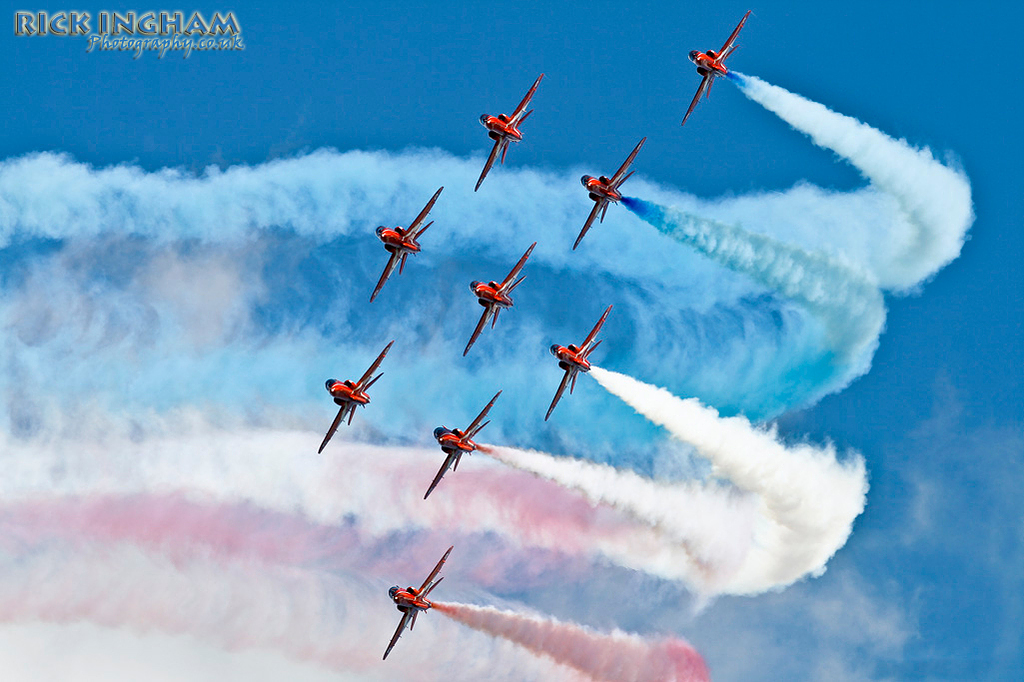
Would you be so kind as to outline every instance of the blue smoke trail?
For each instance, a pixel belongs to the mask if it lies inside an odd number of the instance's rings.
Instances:
[[[884,298],[878,288],[863,276],[828,256],[789,245],[765,235],[749,232],[738,226],[721,223],[631,197],[624,197],[622,203],[639,217],[673,239],[693,247],[699,252],[731,270],[748,276],[778,294],[799,303],[823,323],[825,331],[820,355],[803,365],[789,368],[788,376],[794,381],[780,383],[778,388],[790,403],[807,402],[844,386],[855,377],[867,371],[885,320]]]

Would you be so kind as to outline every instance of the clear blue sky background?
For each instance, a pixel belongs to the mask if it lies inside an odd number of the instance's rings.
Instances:
[[[758,625],[766,641],[793,654],[787,676],[826,679],[828,674],[799,665],[801,648],[826,646],[829,633],[813,629],[814,605],[854,602],[863,597],[899,621],[904,635],[890,649],[879,645],[885,633],[846,648],[859,654],[857,676],[904,679],[1015,679],[1024,668],[1024,527],[1019,491],[1024,482],[1024,345],[1020,341],[1024,298],[1024,192],[1020,32],[1024,11],[1018,6],[863,2],[851,4],[773,2],[756,5],[730,64],[916,144],[956,155],[971,181],[977,218],[961,257],[911,297],[891,299],[887,327],[870,373],[813,408],[781,418],[784,431],[859,449],[867,459],[872,485],[866,512],[825,576],[774,596],[721,600],[684,630],[724,678],[755,670],[730,662],[730,627]],[[559,169],[579,164],[612,169],[640,136],[649,136],[638,170],[651,179],[706,197],[788,188],[801,179],[839,190],[864,185],[859,175],[721,81],[683,129],[678,124],[699,81],[685,53],[719,46],[748,5],[516,2],[507,4],[436,2],[351,6],[298,2],[287,10],[241,2],[230,5],[243,28],[245,52],[132,57],[125,53],[85,53],[83,39],[0,37],[1,90],[8,93],[0,149],[4,158],[42,150],[63,151],[94,165],[134,162],[147,169],[259,162],[321,147],[398,150],[431,145],[465,157],[487,147],[477,116],[514,104],[539,72],[546,72],[525,142],[510,153],[511,165]],[[626,623],[638,630],[674,627],[653,603],[651,621]]]

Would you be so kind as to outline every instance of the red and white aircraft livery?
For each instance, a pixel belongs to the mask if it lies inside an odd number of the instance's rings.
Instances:
[[[715,78],[729,73],[723,62],[737,47],[734,42],[750,13],[748,10],[733,32],[718,53],[710,49],[705,53],[694,50],[689,53],[689,58],[697,67],[697,72],[703,79],[693,100],[682,121],[683,126],[703,94],[708,97]]]
[[[521,270],[537,242],[533,242],[516,265],[500,284],[494,281],[487,283],[476,281],[470,282],[470,290],[477,296],[479,304],[485,309],[464,351],[463,355],[465,356],[477,339],[489,320],[493,329],[501,309],[511,308],[514,304],[510,296],[511,292],[524,280],[526,276],[513,281]]]
[[[471,439],[490,422],[489,421],[481,423],[501,393],[500,389],[480,413],[464,431],[457,429],[452,430],[442,425],[436,428],[432,434],[447,457],[424,495],[424,500],[429,496],[450,468],[455,472],[463,454],[474,452],[479,446]]]
[[[444,578],[434,579],[441,569],[454,546],[448,549],[418,590],[412,586],[402,589],[397,585],[389,588],[389,595],[403,616],[383,656],[386,659],[407,625],[412,632],[419,612],[429,610],[433,604],[425,598]]]
[[[582,176],[581,182],[588,192],[595,204],[573,246],[574,251],[590,228],[595,218],[600,214],[600,222],[603,222],[609,202],[617,203],[621,200],[622,196],[618,189],[634,172],[626,173],[647,138],[645,136],[636,146],[626,160],[611,178],[604,176],[597,178],[587,175]]]
[[[565,370],[565,374],[559,386],[545,417],[546,422],[568,386],[571,394],[575,386],[577,374],[581,372],[589,372],[591,366],[587,358],[597,347],[602,341],[593,342],[612,308],[610,304],[593,329],[579,347],[573,344],[566,347],[554,343],[548,350],[559,360],[558,364],[561,369]]]
[[[534,111],[525,111],[544,74],[542,73],[536,80],[523,99],[511,115],[502,114],[495,116],[484,114],[480,116],[480,122],[488,131],[488,135],[495,143],[479,178],[474,191],[478,190],[500,151],[501,155],[501,163],[503,164],[509,143],[513,141],[517,142],[522,140],[522,134],[517,127]]]
[[[344,418],[348,414],[348,421],[350,425],[357,406],[364,406],[370,402],[370,398],[366,392],[383,374],[370,378],[380,365],[395,341],[391,341],[356,383],[350,380],[340,381],[331,378],[326,381],[326,388],[340,409],[318,450],[318,454],[322,452]]]
[[[407,229],[401,227],[389,228],[382,226],[376,227],[376,235],[384,244],[385,248],[391,255],[389,260],[369,300],[373,301],[397,266],[400,274],[404,271],[404,266],[408,255],[420,252],[420,246],[416,240],[432,225],[433,221],[423,226],[419,227],[430,211],[444,188],[440,187]]]

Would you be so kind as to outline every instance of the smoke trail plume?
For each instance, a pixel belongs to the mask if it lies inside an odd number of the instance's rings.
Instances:
[[[510,191],[480,197],[470,191],[480,165],[433,149],[399,153],[321,150],[301,157],[195,174],[171,168],[152,173],[130,165],[96,168],[57,154],[37,154],[0,162],[0,284],[1,352],[10,360],[0,384],[11,409],[2,415],[16,433],[55,428],[39,407],[53,397],[35,390],[66,380],[110,409],[160,412],[198,399],[225,406],[238,403],[237,382],[225,377],[244,377],[250,401],[242,408],[258,415],[264,406],[308,416],[322,395],[323,379],[372,359],[387,340],[397,339],[374,401],[400,400],[411,409],[382,414],[370,409],[356,421],[390,436],[403,437],[423,421],[446,418],[438,394],[467,414],[501,387],[521,396],[491,428],[509,430],[497,438],[529,433],[532,416],[547,401],[532,389],[545,379],[536,351],[586,328],[609,301],[616,304],[616,321],[604,329],[614,361],[683,395],[695,395],[725,411],[763,417],[809,401],[835,387],[822,326],[784,299],[768,296],[745,276],[728,273],[662,236],[638,240],[634,217],[623,211],[603,223],[597,242],[569,255],[587,208],[575,171],[555,174],[530,170],[504,171]],[[792,224],[814,239],[840,240],[832,249],[870,260],[891,241],[876,228],[894,211],[873,193],[840,194],[803,186],[784,192],[705,201],[634,179],[641,195],[722,222],[761,226],[781,241]],[[456,363],[479,313],[465,286],[470,280],[501,276],[523,251],[518,239],[535,233],[538,225],[546,226],[512,314],[480,340],[487,353]],[[437,188],[436,177],[444,177],[446,188],[430,216],[436,224],[403,276],[395,275],[372,305],[367,300],[386,258],[372,227],[406,223]],[[609,418],[566,443],[546,430],[529,446],[566,452],[586,450],[598,458],[642,460],[655,431],[639,434],[619,420]],[[567,415],[603,413],[615,403],[596,391],[564,406]],[[588,290],[593,309],[549,297],[552,289]],[[659,358],[640,350],[658,344]],[[406,377],[400,386],[387,377]]]
[[[731,579],[747,559],[757,524],[757,505],[753,499],[734,493],[714,483],[666,483],[639,476],[633,472],[583,460],[552,456],[546,453],[489,445],[486,452],[502,463],[535,475],[581,494],[592,503],[610,505],[645,526],[654,529],[662,536],[666,553],[673,548],[681,550],[666,555],[692,588],[705,595],[732,591]],[[666,575],[668,571],[664,567],[657,574]]]
[[[816,145],[831,150],[854,165],[872,185],[895,199],[908,220],[908,230],[888,236],[896,242],[891,259],[878,268],[875,274],[883,288],[905,290],[915,286],[958,257],[973,218],[971,187],[963,173],[939,163],[928,149],[915,149],[903,140],[896,140],[854,118],[837,113],[818,103],[811,101],[754,77],[732,72],[730,76],[744,94],[781,118],[794,128],[808,135]]]
[[[599,633],[577,625],[493,608],[463,604],[434,602],[434,608],[460,623],[494,636],[506,639],[586,674],[594,680],[613,682],[696,682],[710,679],[704,661],[694,649],[680,639],[668,638],[655,642],[619,631],[608,634]]]
[[[749,232],[740,227],[726,224],[626,196],[622,202],[637,215],[666,234],[697,249],[701,253],[731,270],[748,275],[761,284],[802,305],[816,315],[825,325],[828,346],[850,378],[867,371],[885,320],[884,300],[878,288],[863,275],[822,253],[811,252],[764,235]]]
[[[829,559],[847,540],[854,520],[864,509],[867,487],[864,460],[856,454],[839,463],[833,446],[816,447],[809,444],[785,445],[773,430],[755,427],[744,417],[724,418],[695,399],[680,399],[667,391],[594,366],[590,373],[605,388],[654,423],[666,428],[672,435],[694,446],[699,454],[710,461],[715,475],[728,479],[740,489],[758,495],[763,521],[757,525],[750,553],[740,570],[730,578],[730,588],[740,592],[755,592],[791,583],[808,574],[822,574]]]
[[[676,501],[688,511],[689,520],[663,527],[623,515],[604,505],[597,506],[555,485],[497,465],[483,457],[464,460],[458,472],[449,474],[426,504],[421,495],[440,464],[439,452],[411,448],[379,447],[343,442],[320,458],[310,456],[320,438],[316,433],[251,429],[232,431],[209,427],[202,422],[170,421],[165,425],[170,435],[145,435],[133,427],[123,434],[108,424],[103,435],[21,442],[0,435],[0,465],[7,473],[0,481],[0,494],[8,504],[25,503],[54,496],[85,500],[72,517],[91,520],[93,527],[113,526],[123,533],[134,526],[117,520],[125,516],[144,525],[135,532],[144,538],[147,518],[157,520],[166,534],[179,527],[192,538],[195,529],[233,545],[240,539],[218,531],[222,524],[195,516],[188,500],[225,505],[254,505],[266,514],[299,514],[301,519],[327,529],[290,523],[279,534],[292,538],[286,547],[297,556],[320,557],[329,528],[357,523],[360,543],[385,542],[397,533],[440,532],[495,538],[523,552],[552,553],[548,563],[586,565],[599,560],[705,589],[705,564],[734,565],[742,554],[753,520],[753,505],[723,491],[694,489]],[[531,573],[518,564],[490,572],[487,585],[519,585]],[[102,496],[168,498],[167,508],[100,504]],[[691,531],[694,547],[678,541],[680,527]],[[712,521],[721,534],[698,527],[701,519]],[[60,509],[48,507],[35,518],[47,519]],[[276,522],[269,516],[259,523],[273,528]]]
[[[385,592],[387,581],[378,570],[331,570],[254,562],[247,556],[231,557],[227,548],[218,545],[215,557],[207,556],[202,547],[189,547],[170,537],[141,547],[125,541],[95,542],[65,535],[65,542],[51,535],[38,539],[21,535],[18,525],[5,525],[0,533],[0,623],[40,622],[64,624],[86,621],[108,628],[128,629],[140,633],[187,634],[226,651],[253,649],[279,651],[295,661],[306,662],[362,680],[490,679],[511,681],[552,679],[561,673],[552,663],[508,646],[494,646],[486,639],[439,619],[417,628],[414,641],[404,643],[404,650],[418,655],[396,656],[382,664],[379,656],[398,621]],[[358,565],[363,547],[349,546]],[[151,528],[150,535],[159,535],[160,528]]]

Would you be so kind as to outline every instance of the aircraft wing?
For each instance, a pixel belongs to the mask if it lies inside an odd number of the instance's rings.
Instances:
[[[322,453],[328,442],[333,436],[344,417],[347,411],[351,409],[354,413],[355,405],[352,403],[345,403],[340,409],[336,417],[330,427],[318,450],[318,454]]]
[[[441,186],[428,202],[421,212],[417,215],[413,222],[408,226],[408,233],[414,240],[418,235],[416,231],[419,225],[427,216],[444,188]]]
[[[450,546],[420,587],[419,594],[423,597],[432,588],[431,583],[440,571],[454,546]]]
[[[401,620],[382,658],[385,660],[397,642],[415,612],[413,609],[408,611],[404,612]]]
[[[499,397],[502,391],[500,389],[491,400],[467,428],[465,431],[467,437],[471,438],[482,428],[481,423],[486,416],[498,397]]]
[[[457,456],[457,452],[447,456],[444,462],[434,478],[424,496],[425,500],[437,486]]]
[[[495,310],[494,304],[487,306],[484,311],[464,351],[463,356],[466,356],[471,347],[475,342]]]
[[[368,387],[367,383],[372,375],[380,365],[394,342],[393,339],[382,351],[375,361],[371,365],[357,383],[355,388],[362,390]]]
[[[586,352],[594,340],[605,321],[613,306],[609,305],[593,329],[580,346],[580,353],[586,353]]]
[[[508,141],[506,138],[501,138],[496,141],[485,163],[484,167],[475,187],[474,191],[477,191],[491,168],[499,152],[503,147],[507,147]]]
[[[545,421],[547,421],[563,394],[571,378],[574,373],[574,369],[571,367],[565,370],[565,374],[558,388],[545,417]]]
[[[373,302],[390,276],[398,265],[402,257],[401,251],[397,251],[392,253],[388,262],[374,290],[371,295],[370,302]]]
[[[535,241],[528,249],[502,282],[498,290],[503,292],[507,290],[512,282],[522,269],[537,243]]]
[[[647,137],[644,137],[636,146],[626,160],[620,167],[612,177],[609,184],[613,189],[617,189],[620,184],[625,181],[624,175],[634,160],[637,154],[645,142]]]
[[[513,127],[517,125],[525,117],[523,114],[544,75],[543,72],[536,80],[523,99],[514,111],[510,117],[510,122]]]
[[[727,40],[718,54],[719,58],[719,61],[724,60],[734,48],[733,44],[748,17],[751,12],[748,10],[737,26]]]
[[[710,72],[704,76],[702,81],[682,121],[681,125],[685,125],[687,119],[694,109],[707,88],[709,83],[713,78]]]
[[[574,251],[592,226],[592,224],[604,205],[606,207],[608,199],[600,198],[595,201],[595,205],[585,221],[584,225],[573,246]]]

